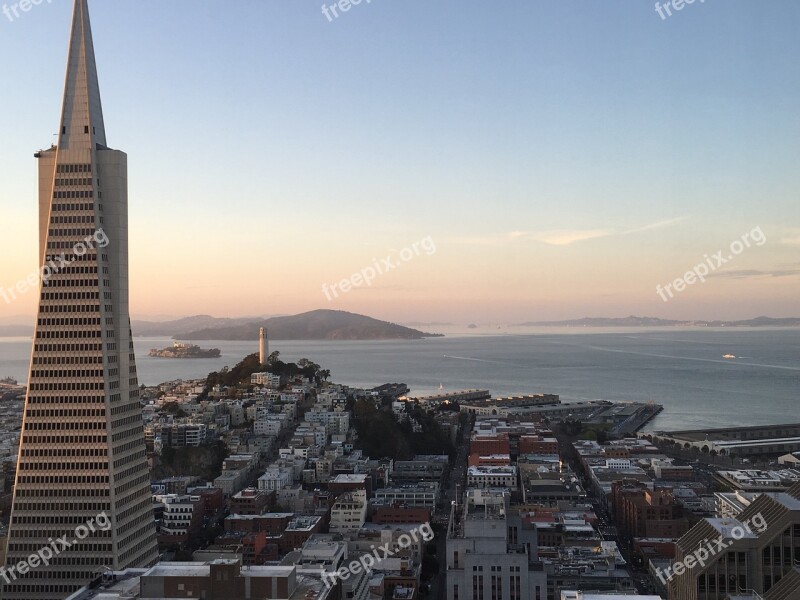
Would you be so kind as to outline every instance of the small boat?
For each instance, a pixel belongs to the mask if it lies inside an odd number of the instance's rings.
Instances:
[[[730,354],[723,355],[723,358],[726,359],[734,359],[738,358],[734,355]]]

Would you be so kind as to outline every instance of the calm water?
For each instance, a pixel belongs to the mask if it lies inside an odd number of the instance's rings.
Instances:
[[[331,370],[333,381],[360,386],[373,386],[388,382],[406,382],[415,394],[435,393],[441,384],[445,389],[486,388],[499,395],[546,392],[558,393],[564,401],[593,399],[655,401],[666,407],[651,428],[677,428],[800,422],[800,330],[675,330],[574,333],[549,329],[538,334],[447,337],[415,341],[347,342],[273,342],[271,349],[280,351],[282,359],[296,360],[305,356]],[[175,360],[149,358],[148,349],[172,344],[167,338],[135,338],[140,381],[149,385],[177,378],[198,378],[225,365],[232,366],[245,355],[257,351],[257,342],[201,342],[203,347],[219,347],[224,354],[218,359]],[[23,338],[0,338],[0,377],[11,375],[22,381],[26,380],[31,341]],[[735,360],[722,359],[726,353],[742,357]]]

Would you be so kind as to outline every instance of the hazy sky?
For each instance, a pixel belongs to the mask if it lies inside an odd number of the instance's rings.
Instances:
[[[350,310],[397,321],[498,322],[632,314],[687,318],[745,318],[759,315],[800,316],[800,35],[800,4],[795,0],[706,0],[662,20],[648,0],[507,0],[492,2],[453,0],[366,0],[329,22],[317,1],[295,0],[95,0],[90,3],[109,145],[129,153],[131,295],[133,316],[208,314],[223,316],[292,313],[319,308]],[[45,1],[12,21],[0,13],[1,96],[0,193],[2,216],[0,287],[10,287],[36,269],[37,178],[34,150],[49,146],[58,127],[71,7],[69,0]],[[704,283],[694,283],[665,303],[655,291],[694,267],[758,227],[767,242],[745,248]],[[390,256],[394,263],[410,260],[337,298],[322,290]],[[35,292],[9,304],[0,299],[0,318],[35,314]]]

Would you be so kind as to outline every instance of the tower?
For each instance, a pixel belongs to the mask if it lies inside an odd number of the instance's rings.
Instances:
[[[266,328],[262,327],[259,332],[259,347],[260,365],[266,365],[268,361],[269,355],[269,350],[268,333]]]
[[[127,155],[107,147],[87,2],[75,0],[70,38],[64,97],[57,147],[37,153],[39,172],[39,263],[41,270],[38,311],[21,433],[5,569],[0,571],[3,599],[62,599],[108,570],[150,566],[158,557],[151,501],[150,484],[129,315],[128,292]]]

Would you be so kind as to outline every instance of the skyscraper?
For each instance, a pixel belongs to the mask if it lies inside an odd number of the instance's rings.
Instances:
[[[89,17],[87,0],[75,0],[62,113],[57,145],[37,154],[39,169],[39,261],[42,283],[23,420],[5,568],[0,574],[4,599],[62,599],[109,569],[151,566],[158,558],[151,503],[150,486],[128,307],[127,154],[107,146]]]

